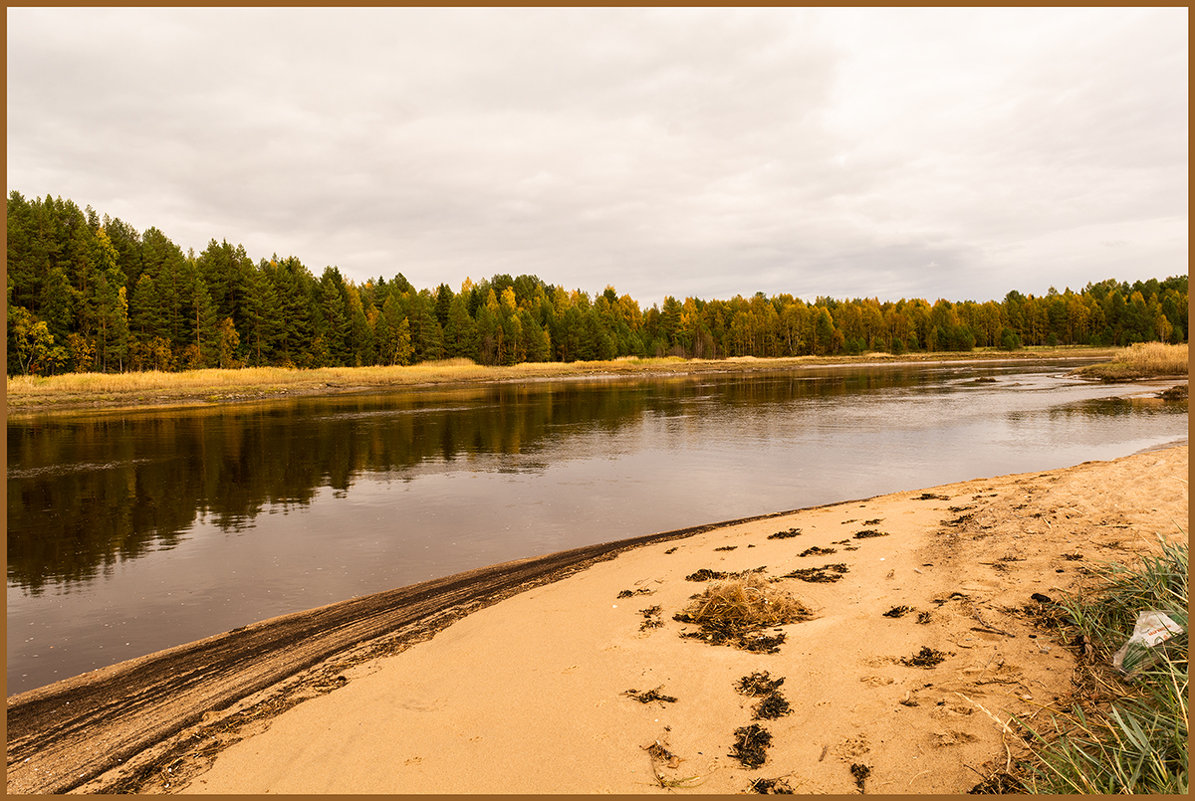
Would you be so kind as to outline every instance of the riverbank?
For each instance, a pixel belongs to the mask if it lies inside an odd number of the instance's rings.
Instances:
[[[1151,342],[1134,344],[1118,351],[1110,361],[1081,367],[1074,371],[1075,375],[1110,382],[1163,378],[1186,378],[1189,372],[1189,352],[1187,344],[1168,344]]]
[[[283,397],[325,395],[406,388],[543,380],[574,380],[623,376],[662,376],[736,372],[747,373],[807,367],[1057,358],[1083,360],[1110,358],[1116,349],[1061,347],[1057,348],[1027,348],[1017,351],[984,350],[900,355],[873,352],[859,356],[803,357],[764,359],[749,357],[710,360],[671,358],[647,359],[624,358],[610,361],[559,363],[527,363],[511,366],[482,366],[463,358],[406,366],[310,369],[250,368],[235,370],[209,369],[177,373],[69,374],[49,377],[17,376],[7,380],[6,401],[9,416],[51,410],[138,407],[186,407]]]
[[[369,642],[370,651],[348,651],[233,704],[190,709],[197,721],[77,789],[221,793],[282,792],[742,792],[758,779],[778,780],[800,793],[958,793],[1005,769],[1023,746],[1008,720],[1041,720],[1070,704],[1076,655],[1047,628],[1049,606],[1033,599],[1077,590],[1093,580],[1093,563],[1124,560],[1157,547],[1158,538],[1185,540],[1188,455],[1185,446],[1054,471],[981,479],[649,538],[634,547],[496,602],[475,594],[451,625]],[[807,619],[762,629],[763,636],[785,635],[774,653],[752,652],[687,636],[698,627],[675,619],[699,592],[720,582],[702,571],[734,573],[759,569],[765,587],[789,593],[805,608]],[[765,671],[780,680],[778,702],[736,692],[741,679]],[[10,711],[9,792],[19,791],[41,759],[35,737],[28,761],[13,761]],[[267,663],[281,655],[265,648],[254,653],[253,665]],[[754,769],[731,754],[763,761]]]

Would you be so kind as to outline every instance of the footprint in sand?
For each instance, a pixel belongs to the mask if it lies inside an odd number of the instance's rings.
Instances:
[[[866,733],[859,733],[834,746],[832,751],[836,758],[843,762],[851,762],[870,752],[870,746]]]
[[[933,745],[936,747],[949,747],[975,741],[976,737],[965,732],[953,731],[941,731],[933,733]]]

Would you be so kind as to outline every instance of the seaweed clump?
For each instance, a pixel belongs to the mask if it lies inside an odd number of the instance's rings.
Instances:
[[[794,790],[784,778],[779,778],[767,779],[761,778],[753,781],[748,787],[747,792],[759,794],[794,794]]]
[[[702,568],[686,576],[686,580],[696,582],[727,579],[747,576],[754,573],[759,573],[765,571],[767,566],[761,566],[756,568],[744,571],[736,572],[727,572],[719,571],[707,568]]]
[[[639,588],[634,590],[626,589],[620,591],[616,597],[620,599],[633,597],[639,595],[651,595],[655,591],[645,588]]]
[[[849,569],[844,563],[833,563],[817,568],[804,568],[795,570],[785,574],[781,578],[794,578],[813,583],[832,583],[840,580]]]
[[[722,571],[717,571],[707,568],[702,568],[686,576],[685,579],[689,581],[693,581],[697,582],[728,578],[729,574]]]
[[[673,753],[657,740],[650,745],[642,747],[649,755],[652,760],[663,764],[667,767],[672,768],[678,767],[681,760],[678,756]]]
[[[871,772],[871,768],[865,764],[853,763],[850,767],[850,771],[855,780],[856,785],[861,793],[865,793],[865,782]]]
[[[883,616],[894,618],[899,618],[914,610],[906,605],[899,605],[893,607],[886,612],[883,613]]]
[[[646,704],[655,701],[663,703],[672,703],[678,700],[676,697],[662,694],[658,691],[663,687],[662,686],[646,691],[640,692],[634,689],[629,689],[621,694],[641,703]]]
[[[942,495],[929,492],[923,492],[921,495],[916,497],[915,500],[950,500],[950,496]]]
[[[872,529],[865,529],[858,532],[854,536],[855,539],[861,539],[885,536],[890,535],[887,533]]]
[[[782,531],[776,532],[768,536],[767,539],[785,539],[795,537],[801,535],[801,529],[796,527]]]
[[[804,557],[814,555],[827,555],[835,553],[837,549],[831,548],[824,548],[816,546],[813,546],[798,554],[799,557]]]
[[[753,719],[760,720],[776,719],[791,713],[791,706],[781,693],[774,691],[763,698],[755,707]]]
[[[767,671],[752,673],[741,678],[734,689],[741,694],[755,697],[768,695],[776,691],[784,682],[785,678],[772,679]]]
[[[782,631],[766,636],[762,629],[803,621],[811,617],[809,610],[787,592],[775,588],[759,575],[749,574],[741,578],[707,587],[704,592],[694,597],[688,607],[673,617],[676,621],[699,625],[699,631],[681,634],[685,637],[700,639],[714,645],[729,645],[744,650],[763,653],[775,653],[787,637]]]
[[[740,761],[746,768],[757,769],[766,762],[766,749],[770,746],[772,739],[772,734],[758,724],[752,724],[748,726],[737,728],[734,733],[736,740],[729,755]]]
[[[660,605],[655,605],[640,610],[643,620],[639,627],[641,631],[662,627],[663,623],[659,618],[662,608]]]
[[[946,659],[947,655],[942,652],[938,651],[927,646],[923,646],[918,653],[910,657],[904,657],[899,661],[906,666],[912,666],[930,669],[935,667]]]

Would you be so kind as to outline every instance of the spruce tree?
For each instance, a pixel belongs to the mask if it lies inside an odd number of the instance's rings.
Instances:
[[[444,328],[444,342],[446,355],[450,358],[458,357],[475,358],[476,352],[477,324],[469,315],[467,305],[467,300],[464,294],[458,294],[453,298],[449,309],[447,322]]]

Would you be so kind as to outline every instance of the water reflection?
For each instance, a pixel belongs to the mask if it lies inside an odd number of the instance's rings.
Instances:
[[[346,493],[364,472],[410,481],[416,466],[435,461],[507,474],[544,471],[549,463],[542,459],[477,459],[481,455],[521,455],[541,451],[547,444],[593,432],[608,434],[607,447],[617,454],[627,426],[645,415],[657,420],[687,421],[716,405],[722,412],[773,407],[812,398],[828,399],[898,387],[920,387],[933,379],[920,371],[888,370],[877,373],[779,376],[763,381],[746,377],[670,379],[666,381],[512,385],[414,395],[377,395],[294,400],[205,410],[56,416],[8,424],[8,580],[36,594],[48,583],[85,583],[108,571],[117,560],[132,559],[152,548],[172,547],[201,513],[226,532],[244,529],[268,507],[308,506],[320,486]],[[554,455],[555,460],[571,458],[567,447]]]
[[[10,421],[8,429],[9,692],[267,617],[493,562],[670,528],[968,478],[1108,458],[1186,435],[1186,406],[1105,398],[1117,389],[1061,379],[1057,366],[906,366],[656,379],[549,382],[447,390],[291,400],[194,410],[48,415]]]

